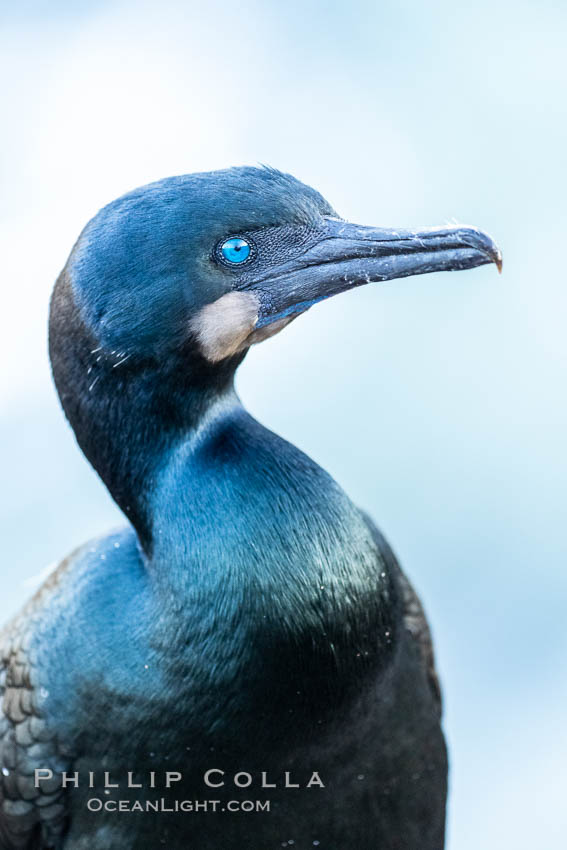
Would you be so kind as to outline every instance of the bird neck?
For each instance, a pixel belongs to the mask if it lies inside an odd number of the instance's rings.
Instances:
[[[248,690],[253,704],[285,704],[291,688],[314,723],[319,722],[323,703],[332,708],[357,691],[356,683],[386,664],[394,645],[393,631],[399,616],[395,587],[365,520],[332,478],[300,451],[259,424],[241,407],[233,388],[234,372],[243,355],[212,367],[187,348],[144,364],[119,352],[105,352],[86,330],[63,275],[55,289],[50,320],[50,352],[54,377],[64,409],[82,449],[133,526],[144,551],[153,645],[172,688],[197,664],[199,681],[208,682],[215,701],[223,696],[245,716],[240,684],[243,676],[258,671]],[[209,663],[211,645],[215,647],[215,665]]]

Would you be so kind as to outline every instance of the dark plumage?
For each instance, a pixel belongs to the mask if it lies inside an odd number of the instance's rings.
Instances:
[[[382,536],[328,475],[304,454],[260,425],[242,407],[233,389],[233,375],[250,345],[271,335],[322,298],[369,281],[501,261],[494,243],[476,229],[457,227],[419,233],[359,227],[341,221],[319,194],[289,176],[270,169],[240,168],[168,179],[134,191],[106,207],[86,226],[57,282],[51,304],[50,351],[56,387],[81,448],[129,520],[128,527],[85,545],[64,560],[26,607],[0,634],[0,848],[111,849],[269,850],[283,846],[329,850],[432,850],[443,847],[447,755],[440,726],[440,698],[428,628],[420,604]],[[88,800],[144,806],[147,801],[220,800],[218,812],[90,812]],[[270,800],[270,812],[228,812],[229,800]],[[207,787],[202,776],[208,769],[225,770],[224,787]],[[236,788],[230,778],[242,770],[254,776],[250,787]],[[166,770],[183,775],[164,788]],[[104,771],[119,788],[104,789]]]

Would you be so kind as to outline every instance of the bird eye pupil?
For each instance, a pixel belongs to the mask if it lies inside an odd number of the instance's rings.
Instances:
[[[220,254],[225,261],[230,264],[239,264],[244,262],[251,256],[251,247],[249,242],[241,237],[231,237],[223,242],[220,246]]]

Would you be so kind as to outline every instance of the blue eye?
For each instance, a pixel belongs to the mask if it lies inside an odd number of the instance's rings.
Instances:
[[[241,264],[248,260],[251,254],[251,244],[244,239],[239,237],[231,237],[223,242],[220,246],[220,254],[225,261],[231,264]]]

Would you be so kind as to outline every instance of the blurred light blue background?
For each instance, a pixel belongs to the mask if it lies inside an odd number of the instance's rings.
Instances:
[[[372,285],[320,305],[279,336],[250,352],[237,383],[245,403],[258,418],[308,452],[378,521],[423,597],[433,626],[442,677],[452,764],[448,843],[451,850],[564,847],[567,825],[565,761],[567,555],[565,426],[566,304],[567,5],[553,2],[350,2],[143,2],[72,2],[3,4],[0,46],[2,135],[0,235],[3,278],[0,341],[2,352],[0,436],[2,547],[0,618],[4,620],[31,593],[33,576],[83,540],[123,520],[74,443],[51,386],[46,351],[46,318],[50,288],[83,224],[100,206],[132,187],[171,174],[261,161],[291,172],[319,189],[345,218],[371,225],[436,225],[455,220],[480,226],[499,240],[505,259],[501,278],[492,267]]]

